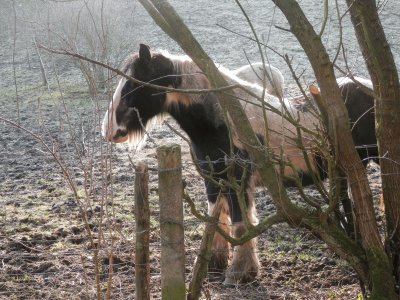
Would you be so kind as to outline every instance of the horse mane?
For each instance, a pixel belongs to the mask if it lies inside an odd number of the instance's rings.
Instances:
[[[133,75],[131,71],[132,71],[131,68],[136,58],[137,60],[138,56],[138,53],[135,53],[128,55],[122,63],[120,67],[121,72],[122,72],[127,75],[131,76]]]
[[[185,55],[176,55],[172,54],[165,50],[159,50],[157,51],[153,51],[153,54],[160,54],[171,60],[174,67],[174,72],[182,77],[181,89],[212,89],[211,85],[208,79],[203,72],[194,62],[189,56]],[[229,83],[239,84],[251,90],[257,94],[261,95],[262,87],[255,83],[251,83],[247,81],[236,76],[234,72],[226,68],[222,64],[216,63],[218,69]]]

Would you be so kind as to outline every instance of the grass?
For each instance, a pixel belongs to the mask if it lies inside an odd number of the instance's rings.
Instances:
[[[62,250],[67,249],[70,247],[70,244],[67,244],[61,241],[59,241],[57,242],[51,246],[50,251],[58,251]]]

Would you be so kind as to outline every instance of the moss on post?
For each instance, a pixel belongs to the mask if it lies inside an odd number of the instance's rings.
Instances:
[[[135,202],[136,228],[135,260],[135,274],[136,294],[136,298],[145,300],[150,299],[150,263],[149,246],[150,214],[148,196],[148,178],[149,178],[147,165],[140,163],[135,167],[135,184],[134,186],[135,194],[134,198]]]
[[[161,239],[161,273],[162,299],[167,300],[181,300],[185,299],[185,272],[184,249],[183,207],[183,203],[182,198],[183,194],[181,160],[181,150],[179,145],[174,144],[161,146],[157,150],[157,156],[159,168],[158,174],[159,178],[160,223]]]

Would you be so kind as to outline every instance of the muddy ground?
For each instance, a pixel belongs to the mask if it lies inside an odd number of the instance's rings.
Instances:
[[[160,299],[160,248],[156,148],[166,143],[177,143],[182,146],[183,160],[183,174],[187,190],[200,210],[206,211],[206,200],[202,180],[196,172],[190,157],[187,143],[164,123],[151,133],[151,138],[140,152],[129,151],[127,147],[107,144],[100,137],[100,123],[111,94],[102,91],[95,97],[90,96],[84,80],[76,66],[68,59],[43,54],[50,86],[43,86],[39,61],[36,51],[23,39],[17,40],[15,56],[12,58],[12,41],[7,30],[1,37],[4,42],[0,48],[0,117],[14,122],[0,121],[0,299],[95,299],[98,292],[104,295],[108,289],[112,299],[135,299],[134,244],[135,216],[133,210],[133,189],[134,171],[131,162],[145,161],[150,167],[151,243],[151,292],[153,299]],[[337,257],[322,243],[307,232],[283,224],[274,226],[259,237],[259,255],[261,262],[261,271],[256,281],[249,284],[232,287],[222,286],[219,280],[207,280],[204,285],[203,299],[255,299],[357,299],[360,293],[357,277],[352,269],[343,261]],[[186,279],[189,283],[193,264],[200,244],[204,224],[193,217],[185,204]],[[260,220],[275,210],[266,190],[258,189],[256,195]],[[375,201],[380,197],[379,167],[371,165],[368,170]],[[290,190],[291,199],[299,199],[294,190]],[[8,17],[2,16],[2,23],[10,24]],[[310,194],[316,194],[312,187],[305,190]],[[110,81],[110,92],[116,82]],[[167,120],[168,124],[175,126],[172,120]],[[99,275],[96,282],[96,268]]]

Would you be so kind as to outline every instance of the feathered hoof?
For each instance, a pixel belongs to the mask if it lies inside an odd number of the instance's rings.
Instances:
[[[227,270],[225,275],[225,279],[223,283],[225,285],[235,285],[239,283],[246,283],[254,281],[257,276],[259,272],[260,265],[257,259],[249,261],[243,261],[240,263],[233,263]]]
[[[216,253],[212,253],[208,268],[209,273],[211,273],[222,274],[226,269],[228,265],[229,254],[229,250],[225,250],[227,251],[220,251]]]

